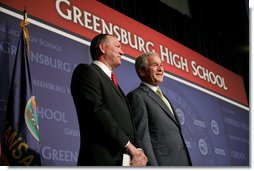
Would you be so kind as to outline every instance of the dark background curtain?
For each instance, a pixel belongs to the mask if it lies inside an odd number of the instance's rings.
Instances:
[[[100,2],[122,13],[167,36],[188,47],[224,67],[239,75],[243,78],[245,86],[247,97],[249,100],[249,13],[248,0],[191,0],[187,0],[190,13],[190,15],[186,15],[158,0],[97,0]]]

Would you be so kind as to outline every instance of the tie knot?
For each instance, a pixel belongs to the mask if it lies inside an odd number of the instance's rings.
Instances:
[[[116,78],[114,72],[112,70],[111,75],[112,80]]]
[[[160,88],[157,88],[156,93],[160,95],[161,96],[162,96],[162,92]]]
[[[116,87],[118,87],[118,86],[117,82],[116,77],[113,71],[111,73],[111,78]]]

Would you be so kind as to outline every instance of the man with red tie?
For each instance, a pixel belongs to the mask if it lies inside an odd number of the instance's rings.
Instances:
[[[128,153],[131,157],[130,166],[145,166],[147,162],[147,159],[140,146],[135,129],[130,108],[125,96],[119,85],[116,83],[116,79],[111,77],[113,75],[113,69],[117,67],[121,64],[121,57],[124,53],[121,48],[121,45],[117,38],[108,34],[99,34],[92,39],[90,47],[90,51],[93,61],[91,65],[83,64],[79,64],[74,70],[71,83],[71,91],[77,112],[80,130],[80,145],[79,156],[77,165],[100,166],[122,166],[123,154]]]

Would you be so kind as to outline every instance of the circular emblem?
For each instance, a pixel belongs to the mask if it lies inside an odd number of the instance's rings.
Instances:
[[[38,120],[36,112],[37,110],[35,98],[33,95],[28,101],[25,108],[25,114],[24,112],[25,117],[25,121],[28,128],[31,133],[38,142],[39,140],[39,131]]]
[[[205,140],[201,138],[200,140],[199,138],[199,144],[198,142],[200,152],[204,155],[207,155],[208,153],[208,146]]]
[[[214,134],[215,135],[219,135],[219,131],[220,132],[218,123],[214,120],[211,120],[211,127],[212,131]]]
[[[185,121],[184,113],[183,112],[180,108],[178,108],[175,110],[176,112],[181,125],[184,125]]]

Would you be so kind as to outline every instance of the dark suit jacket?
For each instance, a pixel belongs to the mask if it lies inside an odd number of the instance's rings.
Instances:
[[[127,96],[129,100],[133,113],[134,120],[137,131],[137,133],[143,144],[143,149],[148,158],[148,165],[157,166],[179,166],[191,165],[191,162],[189,154],[181,132],[181,128],[177,118],[173,116],[171,112],[166,105],[156,93],[147,86],[142,83],[137,89],[129,93]]]
[[[126,98],[121,89],[116,88],[111,79],[97,66],[93,64],[89,65],[84,64],[80,64],[74,70],[71,83],[71,91],[75,105],[78,117],[80,132],[80,145],[79,156],[77,165],[88,165],[93,166],[98,165],[103,166],[110,165],[112,166],[121,165],[124,148],[129,140],[135,145],[139,145],[135,136],[135,130],[129,105]]]

